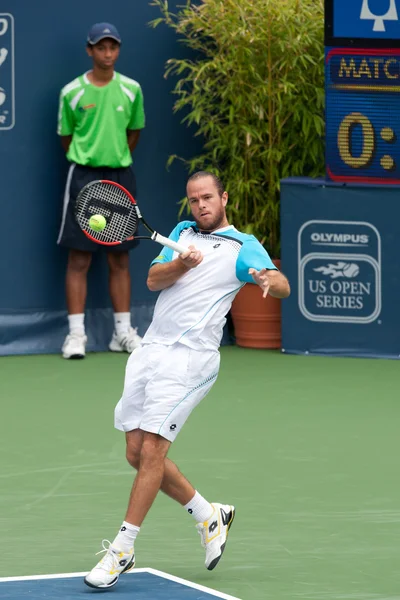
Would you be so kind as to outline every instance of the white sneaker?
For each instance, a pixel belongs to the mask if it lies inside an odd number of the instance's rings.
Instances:
[[[212,503],[214,510],[213,514],[208,521],[202,523],[198,523],[196,527],[201,537],[201,543],[206,551],[205,567],[209,570],[213,570],[216,566],[221,558],[225,548],[229,530],[232,524],[235,514],[235,507],[230,505],[225,505],[217,503]]]
[[[135,565],[134,549],[132,547],[132,552],[126,554],[111,546],[111,542],[103,539],[102,544],[103,548],[98,554],[105,552],[104,556],[85,578],[84,581],[89,587],[96,588],[109,588],[115,585],[118,581],[120,575],[131,571]]]
[[[119,335],[114,331],[109,347],[110,350],[116,352],[126,352],[130,353],[141,344],[142,339],[137,333],[137,328],[130,327],[129,332]]]
[[[62,347],[62,352],[63,358],[68,359],[83,359],[85,356],[85,350],[87,339],[86,334],[73,333],[67,334],[67,336]]]

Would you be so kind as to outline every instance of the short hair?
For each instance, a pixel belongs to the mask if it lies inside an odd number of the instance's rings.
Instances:
[[[222,196],[225,190],[224,186],[220,178],[215,174],[211,172],[207,171],[198,171],[191,175],[188,180],[187,184],[192,181],[198,180],[198,179],[206,177],[211,177],[217,189],[218,193],[220,197]]]

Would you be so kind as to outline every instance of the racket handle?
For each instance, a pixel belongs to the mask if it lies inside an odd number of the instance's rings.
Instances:
[[[157,242],[164,246],[165,246],[179,253],[180,254],[182,254],[188,250],[187,248],[175,242],[168,238],[161,235],[156,232],[154,232],[151,237],[152,240]]]

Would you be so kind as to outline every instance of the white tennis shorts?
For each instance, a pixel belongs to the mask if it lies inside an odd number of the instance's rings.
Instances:
[[[220,360],[220,352],[207,350],[197,351],[179,343],[169,346],[152,343],[143,345],[133,351],[128,360],[126,370],[123,394],[115,409],[115,428],[126,432],[137,428],[160,435],[170,441],[173,442],[192,411],[207,394],[216,380],[218,375]]]

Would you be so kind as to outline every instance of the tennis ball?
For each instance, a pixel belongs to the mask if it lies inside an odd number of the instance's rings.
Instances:
[[[89,220],[89,224],[90,228],[96,232],[100,232],[104,230],[107,224],[107,222],[104,216],[98,214],[96,215],[92,215]]]
[[[348,263],[350,264],[346,264],[343,268],[343,273],[346,278],[353,278],[358,276],[360,270],[358,265],[353,263]]]

